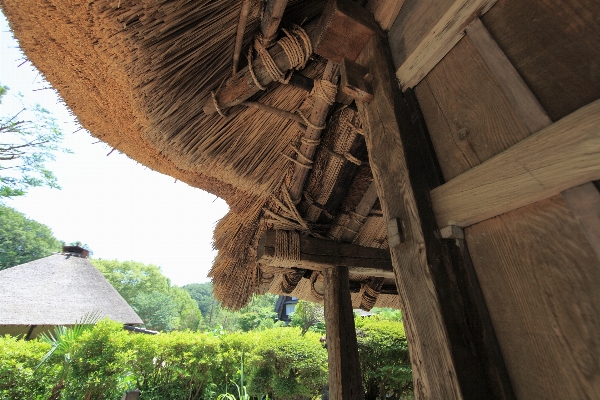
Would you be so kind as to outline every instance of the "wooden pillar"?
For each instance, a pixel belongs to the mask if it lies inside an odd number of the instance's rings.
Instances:
[[[331,399],[348,400],[362,400],[364,396],[359,360],[353,310],[350,296],[348,267],[336,267],[334,268],[326,268],[323,273],[325,278],[324,306],[329,367],[329,395]]]
[[[514,395],[496,342],[483,300],[474,291],[479,285],[465,269],[468,265],[454,265],[453,258],[459,261],[466,256],[466,251],[454,256],[441,239],[432,209],[429,194],[435,174],[413,124],[410,111],[398,87],[393,73],[388,45],[383,36],[375,36],[367,45],[357,62],[368,67],[373,77],[374,100],[368,104],[358,104],[366,123],[365,136],[372,170],[384,216],[388,223],[388,239],[410,352],[414,380],[415,394],[418,399],[513,399]]]

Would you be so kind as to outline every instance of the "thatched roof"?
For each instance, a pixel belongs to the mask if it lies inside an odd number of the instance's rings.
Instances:
[[[102,318],[106,317],[127,324],[141,324],[142,321],[129,305],[94,266],[88,260],[71,253],[60,253],[0,271],[0,325],[70,325],[80,321],[87,314],[96,314]]]
[[[202,108],[211,95],[231,74],[232,58],[241,2],[227,0],[179,1],[155,0],[131,1],[123,0],[90,2],[38,0],[0,0],[0,4],[25,54],[59,92],[84,127],[94,135],[142,164],[224,198],[230,206],[230,213],[220,221],[215,231],[214,246],[220,251],[209,275],[213,278],[215,296],[227,306],[237,309],[268,285],[271,292],[281,292],[277,280],[290,271],[261,269],[256,260],[256,249],[261,233],[274,227],[273,215],[286,217],[285,196],[294,164],[289,161],[304,132],[297,122],[251,108],[235,106],[227,110],[226,118],[217,114],[205,115]],[[339,123],[330,123],[306,186],[306,191],[321,205],[332,192],[331,183],[340,170],[339,156],[347,151],[361,124],[355,111],[347,109],[336,113]],[[252,98],[283,110],[310,110],[314,99],[300,88],[275,83]],[[372,180],[368,166],[361,166],[343,203],[320,232],[337,241],[336,235]],[[325,0],[289,0],[282,25],[292,22],[299,24],[321,15]],[[367,221],[355,239],[355,243],[373,247],[387,247],[381,215],[367,216]],[[261,1],[252,5],[244,40],[244,50],[259,29]],[[325,62],[313,56],[301,73],[313,78],[322,77]],[[314,206],[307,204],[308,197],[297,205],[304,223],[313,223]],[[300,281],[293,295],[315,301],[321,301],[312,284],[308,292]],[[359,304],[363,285],[355,276],[354,283],[362,287],[355,296]],[[394,304],[397,296],[390,300],[381,295],[379,302]]]

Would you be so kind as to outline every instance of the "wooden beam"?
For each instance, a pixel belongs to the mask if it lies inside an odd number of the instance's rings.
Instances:
[[[279,26],[288,2],[288,0],[267,0],[265,7],[264,14],[261,23],[261,30],[265,47],[269,47],[276,41]]]
[[[215,94],[216,102],[221,109],[225,109],[237,105],[246,100],[261,90],[255,83],[247,65],[224,84]],[[280,71],[287,72],[292,68],[283,48],[277,43],[267,50]],[[263,86],[270,84],[272,80],[261,58],[258,57],[252,60],[253,71],[257,81]],[[212,114],[218,111],[211,96],[205,102],[203,109],[205,114]],[[315,27],[316,21],[308,24],[305,28],[308,32]]]
[[[530,90],[510,61],[484,26],[478,17],[467,28],[467,34],[479,52],[488,67],[492,73],[500,83],[508,100],[518,113],[525,124],[531,133],[536,132],[546,127],[552,123],[546,112]]]
[[[416,395],[420,399],[458,399],[462,398],[456,370],[452,357],[448,335],[443,322],[441,306],[431,275],[424,249],[425,242],[418,213],[418,208],[406,166],[405,150],[401,140],[395,105],[396,100],[395,81],[384,41],[378,37],[373,37],[356,61],[368,67],[373,77],[374,100],[368,105],[357,103],[365,118],[365,136],[371,165],[385,219],[399,218],[408,240],[404,243],[390,248],[403,315],[411,356]]]
[[[536,132],[551,125],[552,121],[510,61],[494,40],[480,19],[475,19],[467,29],[467,33],[492,73],[500,83],[507,97],[531,133]],[[600,259],[600,196],[596,187],[593,183],[589,182],[582,185],[562,191],[562,196],[566,203],[577,219],[584,233],[599,259]]]
[[[353,275],[390,278],[394,278],[389,252],[385,250],[338,242],[331,240],[300,236],[300,259],[295,268],[322,271],[327,268],[342,266],[348,267]],[[263,264],[277,266],[273,259],[275,255],[276,231],[266,231],[260,239],[257,252],[258,261]]]
[[[354,212],[363,217],[367,217],[377,200],[378,199],[376,183],[373,181],[363,196]],[[341,242],[351,243],[356,235],[355,232],[359,231],[363,224],[354,218],[351,218],[346,225],[341,237]]]
[[[325,322],[327,338],[327,342],[329,381],[329,398],[333,399],[356,400],[364,399],[355,327],[354,322],[354,316],[349,288],[349,273],[347,267],[326,268],[324,272],[325,283],[324,304]]]
[[[376,21],[384,31],[388,31],[392,26],[405,0],[368,0],[366,6],[367,9],[372,12]]]
[[[441,239],[429,200],[430,186],[423,157],[424,153],[411,121],[411,114],[396,85],[387,44],[383,38],[373,38],[357,61],[368,67],[373,75],[374,99],[369,105],[358,104],[367,125],[365,135],[372,169],[385,219],[396,222],[399,240],[390,248],[412,360],[416,397],[422,399],[449,399],[514,398],[510,388],[502,385],[491,371],[501,372],[503,361],[495,359],[494,352],[486,348],[490,343],[477,339],[482,332],[477,328],[485,324],[485,329],[493,329],[483,321],[479,324],[470,323],[470,318],[477,318],[477,312],[464,305],[478,301],[469,288],[460,286],[460,270],[455,268]],[[477,307],[485,308],[485,304],[477,303]],[[481,354],[491,355],[484,358]]]
[[[403,90],[416,86],[454,46],[464,36],[466,27],[477,17],[485,13],[495,4],[496,0],[455,0],[448,6],[448,2],[422,2],[418,7],[448,7],[442,16],[409,54],[406,54],[402,63],[396,72],[397,77]],[[404,27],[397,24],[390,32],[390,40],[402,43],[403,29],[412,29],[412,27]]]
[[[502,153],[462,174],[443,185],[431,191],[431,199],[438,224],[442,227],[453,225],[464,227],[549,197],[575,186],[600,178],[600,100],[597,100],[513,146]]]
[[[325,99],[315,96],[312,110],[308,119],[312,126],[308,126],[303,137],[310,140],[319,140],[323,129],[319,128],[325,125],[327,116],[332,105],[327,103]],[[295,165],[292,177],[290,183],[289,192],[292,200],[296,202],[300,200],[306,179],[308,175],[309,169],[303,166]],[[339,76],[339,65],[329,61],[326,66],[322,79],[336,84]],[[308,144],[301,144],[299,151],[305,159],[313,160],[318,145]]]

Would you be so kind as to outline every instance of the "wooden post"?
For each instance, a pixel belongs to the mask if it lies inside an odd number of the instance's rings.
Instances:
[[[364,397],[360,367],[358,356],[358,349],[349,286],[349,276],[347,267],[337,267],[335,268],[327,268],[324,272],[325,284],[324,305],[329,367],[329,395],[331,399],[348,400],[362,400]]]
[[[366,123],[365,137],[371,166],[385,218],[388,222],[388,238],[411,356],[416,397],[420,399],[480,399],[484,398],[513,399],[512,387],[507,379],[503,361],[492,338],[493,326],[480,313],[488,313],[485,305],[469,285],[479,285],[458,266],[454,265],[451,255],[441,239],[429,199],[430,179],[437,174],[428,171],[430,163],[425,160],[425,152],[412,123],[410,111],[399,90],[393,73],[389,49],[384,38],[380,36],[371,39],[357,62],[368,67],[373,77],[374,100],[368,104],[358,104]]]
[[[272,45],[277,37],[278,29],[286,7],[289,0],[268,0],[265,7],[264,14],[261,24],[261,32],[263,36],[264,45],[268,48]]]

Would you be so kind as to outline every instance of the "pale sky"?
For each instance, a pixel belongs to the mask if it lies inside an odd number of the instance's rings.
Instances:
[[[11,88],[0,106],[2,116],[21,109],[14,95],[20,91],[28,104],[39,103],[56,117],[65,135],[64,146],[72,150],[74,154],[58,154],[55,162],[46,165],[57,177],[62,190],[39,188],[30,189],[27,195],[4,201],[5,204],[50,227],[57,238],[66,242],[80,241],[89,245],[96,258],[140,261],[161,266],[164,274],[176,285],[207,281],[206,276],[216,254],[212,249],[212,233],[216,223],[228,210],[226,203],[215,196],[181,182],[174,183],[173,178],[148,169],[117,151],[107,156],[112,148],[94,138],[86,130],[81,130],[54,90],[39,90],[50,86],[28,62],[20,66],[24,58],[10,32],[6,19],[0,13],[0,83]]]

